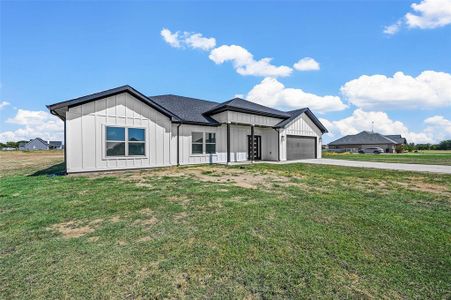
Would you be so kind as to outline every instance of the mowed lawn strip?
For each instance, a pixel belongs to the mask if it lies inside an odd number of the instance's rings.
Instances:
[[[37,169],[45,169],[61,161],[52,161],[43,166],[37,153],[34,167],[29,165],[0,178],[0,196],[1,298],[171,298],[311,298],[326,297],[442,298],[450,294],[451,244],[451,176],[298,164],[286,165],[256,165],[240,167],[198,166],[76,176],[51,176],[61,165],[36,173]]]
[[[421,164],[440,165],[451,165],[451,151],[421,151],[423,152],[413,153],[385,154],[371,154],[343,153],[323,152],[323,158],[338,159],[348,160],[365,161],[396,163]]]

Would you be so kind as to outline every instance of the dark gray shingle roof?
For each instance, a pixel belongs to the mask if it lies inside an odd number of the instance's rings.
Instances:
[[[271,108],[246,100],[239,98],[235,98],[228,101],[219,104],[215,107],[210,110],[205,112],[205,113],[210,115],[218,113],[227,110],[246,112],[251,112],[251,113],[285,119],[291,116],[286,112]]]
[[[170,95],[164,95],[152,96],[148,97],[153,101],[167,110],[171,112],[175,115],[181,120],[185,122],[189,122],[202,124],[213,125],[219,125],[219,123],[209,116],[204,114],[207,111],[218,105],[218,103],[210,101],[174,95],[168,94]]]
[[[236,111],[279,118],[283,120],[276,127],[282,128],[287,125],[302,113],[306,113],[321,130],[323,133],[328,131],[308,108],[286,112],[268,107],[246,100],[239,98],[235,98],[222,103],[169,94],[168,95],[146,96],[142,94],[130,86],[126,85],[120,87],[53,104],[47,106],[50,111],[64,120],[65,116],[64,113],[67,108],[79,105],[121,93],[126,92],[130,94],[169,117],[174,122],[215,126],[221,124],[211,117],[214,114],[227,110]]]
[[[359,133],[354,135],[347,135],[328,144],[331,145],[358,145],[369,144],[367,145],[376,144],[397,144],[397,142],[391,139],[380,134],[366,131],[363,131]]]
[[[386,135],[384,136],[392,140],[398,144],[406,144],[407,142],[407,140],[400,135]]]
[[[100,99],[106,97],[112,96],[121,93],[126,92],[132,95],[141,101],[152,107],[167,116],[174,120],[174,115],[170,112],[157,105],[150,100],[148,98],[132,87],[128,85],[122,86],[100,92],[91,94],[73,99],[52,104],[47,106],[51,113],[56,115],[64,120],[65,116],[58,113],[59,109],[67,107],[75,106],[79,105]]]
[[[282,121],[275,126],[275,127],[279,128],[283,128],[290,124],[293,121],[299,116],[304,113],[310,118],[313,122],[323,133],[328,132],[326,128],[324,126],[316,117],[310,110],[309,108],[303,108],[299,109],[286,112],[291,116],[289,118]]]

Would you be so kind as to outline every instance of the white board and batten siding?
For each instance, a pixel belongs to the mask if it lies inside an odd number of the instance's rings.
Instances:
[[[287,151],[286,146],[287,136],[290,135],[316,137],[317,147],[316,146],[317,154],[317,158],[321,158],[322,135],[321,131],[305,113],[303,113],[290,124],[285,128],[280,130],[281,141],[280,145],[281,149],[281,155],[280,159],[283,161],[287,160],[287,155],[286,157]]]
[[[247,124],[252,124],[256,126],[268,126],[272,127],[284,120],[283,119],[265,116],[251,114],[239,112],[231,111],[225,111],[220,113],[212,115],[213,118],[219,122],[224,123]]]
[[[66,113],[67,171],[72,172],[91,171],[169,166],[174,158],[171,154],[171,149],[177,149],[171,146],[172,141],[171,136],[172,125],[169,118],[127,93],[123,93],[70,108]],[[105,126],[118,126],[144,128],[146,137],[146,155],[142,157],[106,157]]]

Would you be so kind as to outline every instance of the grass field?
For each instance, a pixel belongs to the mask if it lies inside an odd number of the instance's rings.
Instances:
[[[377,155],[369,154],[359,154],[343,153],[323,152],[323,158],[341,159],[348,160],[367,161],[384,162],[401,163],[420,164],[443,165],[451,165],[451,151],[421,151],[417,153],[388,154],[381,154]]]
[[[445,299],[450,297],[451,285],[451,176],[313,165],[256,165],[240,167],[198,166],[130,172],[68,176],[51,176],[62,169],[62,155],[56,152],[31,153],[0,153],[0,215],[1,299],[58,298],[245,298],[402,298]]]

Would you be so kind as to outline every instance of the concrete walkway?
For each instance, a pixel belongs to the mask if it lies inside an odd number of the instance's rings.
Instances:
[[[300,160],[295,162],[303,163],[316,164],[331,165],[353,167],[382,169],[407,171],[422,172],[438,173],[445,174],[451,174],[451,166],[439,165],[410,164],[398,163],[384,163],[380,162],[358,161],[345,160],[329,159],[308,159],[304,160]],[[295,161],[290,161],[286,163],[292,163]]]

